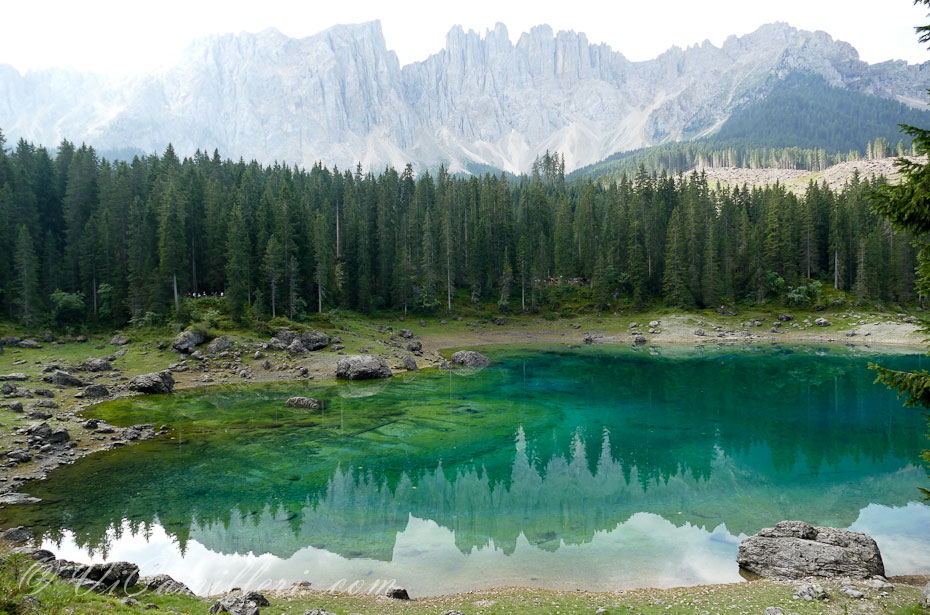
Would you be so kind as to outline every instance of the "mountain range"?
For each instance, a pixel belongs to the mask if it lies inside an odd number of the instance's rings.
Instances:
[[[48,145],[67,139],[92,144],[104,155],[161,152],[170,141],[180,154],[217,149],[225,156],[308,166],[314,163],[379,170],[388,164],[401,168],[410,161],[418,170],[445,164],[453,171],[501,170],[524,173],[545,150],[562,152],[569,171],[626,150],[713,135],[734,113],[764,99],[786,77],[799,72],[819,77],[832,87],[923,109],[930,77],[930,62],[918,66],[897,60],[870,65],[860,60],[855,48],[822,32],[807,32],[782,23],[765,25],[749,35],[728,38],[719,48],[708,42],[685,49],[674,47],[652,60],[634,63],[604,44],[591,44],[584,34],[536,26],[513,42],[502,23],[482,34],[456,27],[447,34],[445,48],[423,61],[403,66],[387,47],[378,21],[340,26],[298,40],[274,30],[214,36],[194,42],[173,67],[127,78],[113,78],[61,69],[20,73],[9,65],[0,65],[0,127],[9,141],[21,138]]]

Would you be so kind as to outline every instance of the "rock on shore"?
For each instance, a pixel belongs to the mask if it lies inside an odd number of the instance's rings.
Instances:
[[[800,521],[782,521],[773,528],[766,528],[743,541],[739,547],[737,561],[742,569],[764,577],[795,579],[811,576],[831,577],[840,576],[867,578],[884,574],[884,565],[877,545],[872,538],[862,533],[826,527],[815,527]]]
[[[383,359],[370,355],[351,355],[338,360],[336,368],[336,377],[340,379],[351,380],[362,380],[369,379],[388,378],[392,376],[391,369]]]
[[[486,367],[491,365],[491,360],[486,356],[478,352],[469,350],[464,350],[454,353],[450,358],[450,364],[466,367]]]
[[[173,392],[174,380],[169,370],[163,370],[163,371],[140,375],[133,378],[129,381],[128,388],[133,391],[150,394],[160,394]]]

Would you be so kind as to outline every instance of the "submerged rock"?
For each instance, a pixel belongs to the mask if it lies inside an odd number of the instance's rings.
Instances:
[[[383,359],[369,355],[350,355],[337,361],[336,373],[336,377],[340,379],[351,380],[362,380],[369,379],[388,378],[392,376],[391,369]]]
[[[290,397],[285,403],[285,407],[310,409],[315,410],[319,410],[322,406],[322,402],[318,399],[307,397]]]
[[[0,533],[0,541],[1,541],[13,544],[24,544],[33,542],[34,537],[31,531],[21,526],[8,529]]]
[[[491,365],[491,360],[486,356],[478,352],[469,350],[464,350],[454,353],[450,358],[450,364],[466,367],[486,367]]]
[[[129,381],[128,388],[133,391],[149,394],[161,394],[173,392],[174,380],[169,370],[163,370],[163,371],[140,375],[133,378]]]
[[[795,579],[811,576],[831,577],[838,576],[865,578],[884,574],[884,567],[878,547],[873,539],[862,533],[825,527],[814,527],[799,521],[782,521],[773,528],[766,528],[743,541],[739,546],[737,562],[742,569],[764,577]]]

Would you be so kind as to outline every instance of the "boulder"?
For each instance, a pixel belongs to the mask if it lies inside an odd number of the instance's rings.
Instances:
[[[61,370],[56,370],[49,374],[42,377],[43,381],[56,385],[75,387],[82,387],[86,384],[71,374]]]
[[[307,352],[307,350],[304,346],[299,338],[295,338],[287,347],[287,351],[290,356],[295,357],[303,354]]]
[[[31,425],[26,429],[26,433],[31,436],[33,436],[41,440],[46,440],[52,435],[52,429],[48,424],[44,422],[36,423]]]
[[[88,358],[81,364],[80,369],[84,371],[95,372],[112,371],[112,366],[108,360],[103,358]]]
[[[202,344],[206,341],[206,336],[201,332],[197,330],[185,330],[176,336],[171,345],[171,350],[181,353],[190,353],[198,346]]]
[[[70,435],[68,431],[63,428],[58,428],[60,429],[53,430],[47,439],[47,442],[51,444],[57,444],[66,442],[70,440]]]
[[[406,349],[410,352],[422,352],[422,343],[419,341],[411,341],[406,345]]]
[[[398,600],[410,600],[408,593],[405,588],[399,588],[395,587],[387,590],[386,595],[387,597]]]
[[[213,614],[224,613],[228,613],[231,615],[259,615],[259,607],[271,606],[269,602],[261,593],[254,591],[244,593],[238,592],[232,593],[220,599],[210,607],[209,613]]]
[[[777,320],[781,322],[788,322],[794,320],[794,317],[790,314],[784,313],[777,316]]]
[[[697,336],[701,337],[705,336],[705,334],[704,330],[699,328],[694,331],[694,335]]]
[[[283,328],[274,333],[272,340],[276,340],[286,348],[289,344],[290,345],[297,336],[292,330]]]
[[[78,582],[83,587],[93,588],[98,591],[104,591],[114,588],[129,588],[135,586],[139,579],[139,570],[138,566],[129,562],[119,562],[85,565],[65,560],[57,560],[52,562],[47,566],[48,570],[63,579]]]
[[[18,554],[25,555],[35,561],[42,563],[47,563],[55,560],[57,558],[49,551],[44,549],[28,546],[14,548],[9,552],[12,554]]]
[[[498,326],[502,326],[506,324],[508,320],[504,317],[502,317],[498,316],[500,317],[495,317],[492,321],[494,325]]]
[[[84,388],[84,397],[90,399],[95,399],[109,396],[109,391],[106,386],[99,384],[92,384]]]
[[[206,348],[206,352],[209,354],[217,354],[232,347],[232,343],[226,336],[222,336],[211,341]]]
[[[149,394],[163,394],[172,392],[174,384],[174,380],[169,370],[162,371],[139,375],[131,379],[128,384],[128,388],[133,391]]]
[[[645,345],[647,343],[647,339],[642,335],[640,334],[636,334],[633,339],[634,345],[639,346]]]
[[[453,354],[450,358],[450,364],[466,367],[486,367],[491,365],[491,360],[486,356],[478,352],[469,350],[462,350]]]
[[[0,496],[0,505],[4,506],[37,503],[41,501],[41,499],[33,497],[25,493],[13,492],[15,493],[7,493]]]
[[[16,345],[17,347],[25,349],[39,349],[43,347],[39,342],[33,339],[27,339],[19,341]]]
[[[322,407],[322,402],[318,399],[307,397],[290,397],[285,403],[285,407],[310,409],[315,410],[320,410]]]
[[[832,323],[828,320],[822,317],[815,319],[814,324],[821,327],[826,327],[831,325]]]
[[[117,334],[112,337],[109,343],[112,345],[124,346],[129,344],[130,340],[126,336],[121,334]]]
[[[27,376],[23,373],[10,373],[8,374],[0,374],[0,382],[5,381],[27,381]]]
[[[926,608],[930,608],[930,583],[929,581],[923,589],[921,594],[920,605]]]
[[[815,583],[813,584],[802,584],[797,587],[792,597],[796,599],[801,599],[807,601],[822,600],[826,600],[829,598],[829,594],[825,591],[821,585]]]
[[[29,530],[21,526],[8,529],[0,533],[0,541],[1,541],[13,544],[22,544],[31,543],[35,537],[33,535]]]
[[[865,534],[851,531],[824,527],[815,527],[800,521],[782,521],[773,528],[766,528],[743,541],[739,546],[737,562],[742,569],[764,577],[795,579],[811,576],[868,578],[877,575],[884,575],[884,567],[880,552],[874,540]]]
[[[406,339],[409,339],[413,337],[413,334],[411,330],[407,329],[401,329],[399,332],[399,336]]]
[[[416,371],[419,369],[415,360],[412,356],[408,355],[404,355],[402,359],[404,367],[407,371]]]
[[[7,458],[15,462],[20,463],[24,463],[32,460],[32,456],[27,450],[21,449],[17,449],[11,451],[6,454]]]
[[[170,576],[163,574],[158,575],[143,577],[139,579],[139,583],[147,588],[147,590],[160,594],[174,594],[195,595],[186,585],[175,580]]]
[[[308,331],[300,334],[299,338],[302,344],[307,350],[312,351],[318,350],[324,348],[330,344],[330,339],[328,335],[324,333],[315,331]]]
[[[336,370],[336,377],[340,379],[351,380],[362,380],[369,379],[388,378],[392,376],[391,369],[383,359],[369,355],[351,355],[340,359],[337,363]]]

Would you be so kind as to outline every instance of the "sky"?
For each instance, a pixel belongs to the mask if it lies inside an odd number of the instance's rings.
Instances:
[[[316,0],[158,0],[154,2],[128,2],[124,0],[6,1],[0,22],[0,64],[9,64],[21,72],[60,66],[119,76],[171,65],[190,42],[207,35],[275,28],[292,37],[309,36],[336,24],[380,20],[388,48],[396,52],[402,65],[421,60],[441,49],[450,28],[457,25],[483,33],[499,21],[507,25],[512,41],[532,26],[547,22],[554,30],[584,31],[591,43],[606,43],[633,61],[651,59],[675,44],[683,48],[707,40],[718,46],[731,34],[743,35],[768,22],[783,21],[805,30],[823,30],[857,48],[862,59],[872,63],[898,58],[919,64],[930,60],[930,51],[917,42],[913,27],[928,22],[926,7],[913,5],[912,0],[710,0],[665,0],[660,2],[637,0],[535,0],[531,2],[491,0],[390,2],[383,0],[320,1]]]

